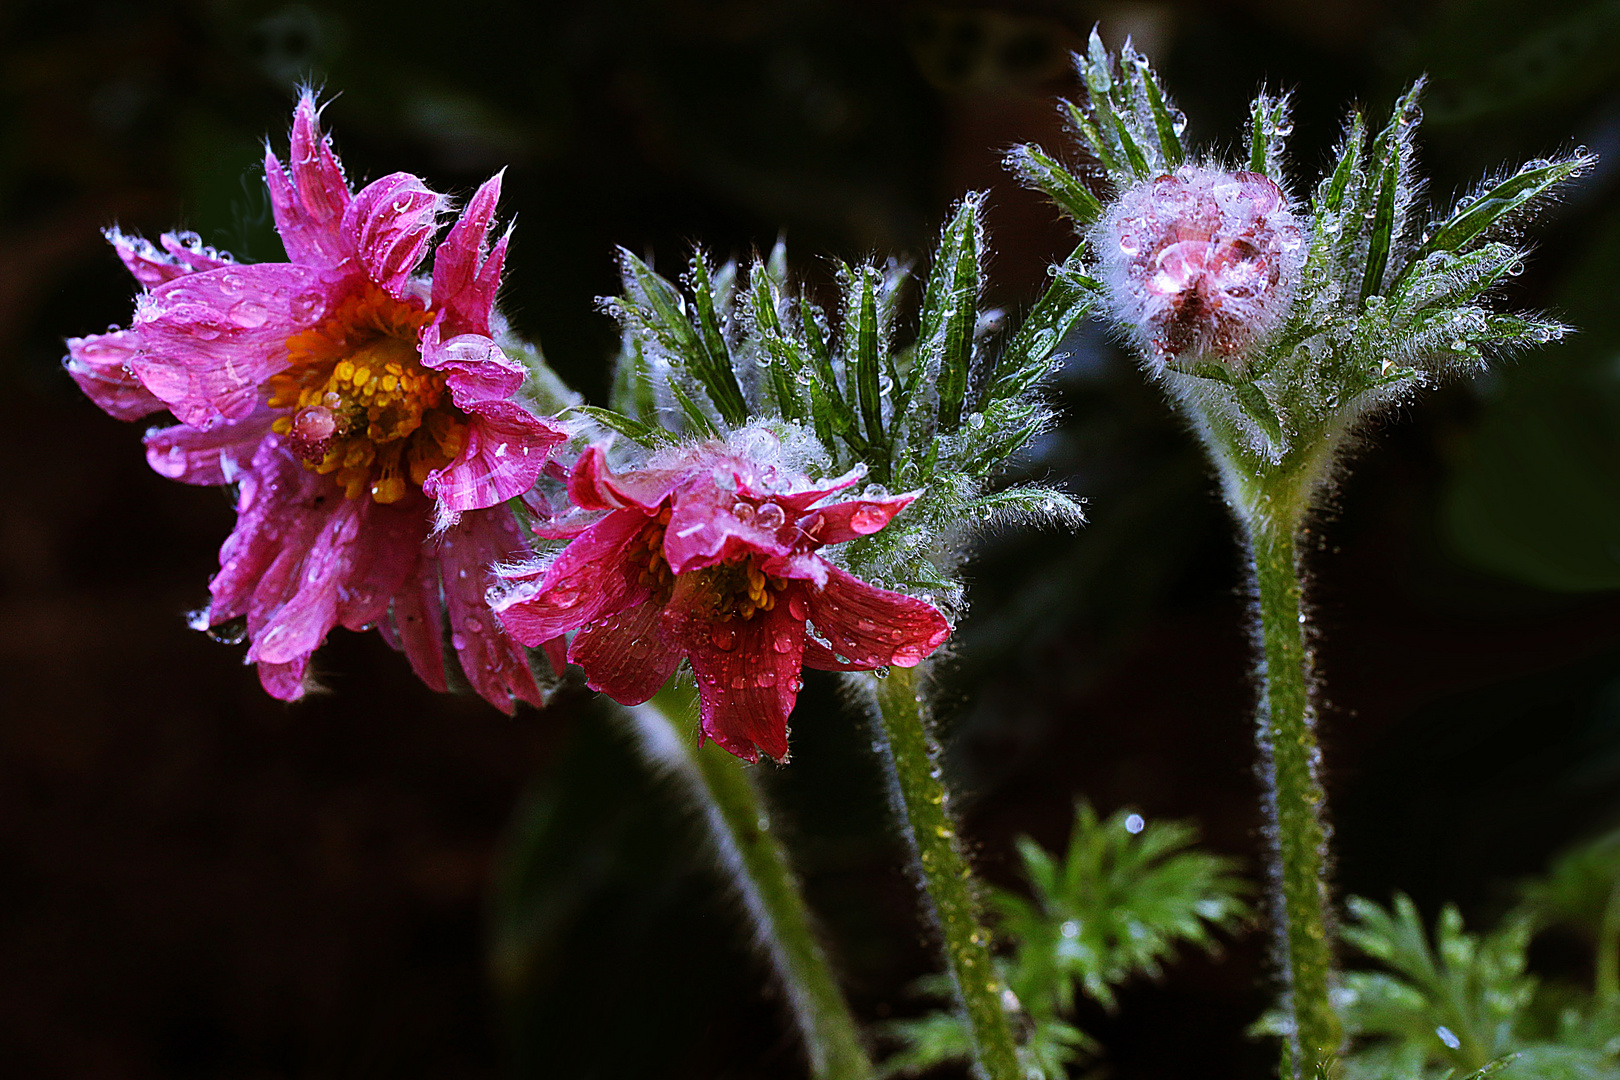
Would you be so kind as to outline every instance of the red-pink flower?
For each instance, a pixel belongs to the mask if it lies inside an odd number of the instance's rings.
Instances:
[[[1135,333],[1151,359],[1183,364],[1210,354],[1228,362],[1241,362],[1242,353],[1286,318],[1303,258],[1303,239],[1281,189],[1266,176],[1251,172],[1227,173],[1201,166],[1187,165],[1122,192],[1099,223],[1096,246],[1116,317]]]
[[[483,601],[488,565],[525,554],[527,547],[504,501],[529,489],[564,432],[511,399],[524,380],[524,368],[496,347],[494,302],[508,239],[489,244],[501,177],[480,187],[435,252],[431,279],[418,274],[448,201],[410,174],[392,173],[352,193],[306,92],[295,109],[288,169],[267,149],[266,183],[288,262],[239,264],[185,234],[165,234],[160,248],[112,230],[107,237],[144,290],[131,328],[69,341],[68,370],[92,399],[114,416],[132,420],[166,408],[181,422],[146,434],[148,461],[162,475],[193,484],[239,483],[237,526],[223,546],[204,626],[244,620],[262,683],[276,698],[295,699],[304,692],[308,659],[333,627],[378,627],[432,688],[444,690],[446,638],[475,690],[502,709],[541,697],[524,652],[499,629]]]
[[[702,731],[736,756],[753,762],[761,751],[781,761],[788,754],[787,721],[801,686],[801,669],[862,670],[917,664],[945,641],[950,627],[932,604],[872,586],[825,560],[817,549],[875,533],[915,499],[913,494],[825,503],[826,497],[857,482],[859,473],[816,484],[784,468],[760,462],[712,441],[668,453],[643,469],[614,476],[597,447],[584,452],[569,477],[569,497],[593,520],[552,531],[574,539],[548,566],[507,572],[508,583],[492,592],[492,605],[509,631],[526,645],[540,645],[576,629],[567,658],[585,669],[589,686],[627,705],[650,699],[686,656],[694,669],[700,697]]]

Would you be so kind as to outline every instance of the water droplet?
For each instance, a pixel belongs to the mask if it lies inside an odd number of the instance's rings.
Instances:
[[[864,504],[855,509],[851,515],[849,524],[852,531],[860,535],[870,535],[882,529],[890,520],[888,512],[885,508]]]
[[[718,625],[712,630],[711,641],[715,647],[724,651],[729,651],[735,648],[737,636],[735,630],[726,625]]]
[[[925,658],[926,654],[914,645],[908,645],[895,651],[891,658],[891,663],[896,666],[907,667],[915,666]]]
[[[465,637],[459,633],[453,633],[451,637],[451,643],[454,649],[458,651],[464,650],[467,644]]]
[[[767,502],[760,506],[755,517],[755,524],[760,528],[773,531],[782,527],[786,520],[785,512],[781,507],[773,502]]]
[[[757,674],[754,679],[755,686],[762,688],[766,688],[775,685],[776,681],[776,673],[769,671],[764,671]]]
[[[787,654],[793,651],[794,644],[793,640],[786,635],[776,636],[773,642],[773,650],[780,654]]]
[[[880,665],[872,670],[873,676],[878,679],[885,679],[889,677],[890,669],[887,665]]]
[[[746,688],[747,684],[747,680],[745,676],[738,674],[733,676],[730,682],[732,689],[739,690]]]
[[[239,302],[230,309],[230,317],[241,327],[251,329],[263,326],[269,318],[269,313],[264,305],[252,300],[244,300]]]
[[[1133,835],[1141,833],[1145,827],[1145,820],[1140,814],[1132,813],[1125,818],[1124,825],[1127,832]]]
[[[325,305],[323,297],[318,292],[307,292],[294,297],[290,303],[290,311],[294,319],[302,321],[318,318],[323,312]]]
[[[807,619],[808,611],[806,601],[796,593],[789,597],[788,607],[790,614],[796,619],[802,621]]]
[[[465,620],[465,626],[468,631],[476,634],[482,631],[484,625],[476,618],[470,617]]]
[[[1063,922],[1060,929],[1063,937],[1070,939],[1078,938],[1081,928],[1080,922],[1071,919]]]
[[[579,588],[571,585],[561,585],[549,591],[548,597],[553,606],[563,609],[568,609],[577,605],[581,597]]]
[[[737,521],[747,524],[754,520],[756,511],[752,504],[742,501],[736,501],[731,508],[731,514]]]

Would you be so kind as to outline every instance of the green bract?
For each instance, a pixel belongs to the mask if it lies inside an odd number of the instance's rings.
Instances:
[[[1014,334],[998,335],[999,314],[979,307],[985,249],[981,222],[983,197],[964,198],[947,224],[922,290],[915,326],[901,317],[916,279],[905,263],[837,265],[838,307],[830,313],[790,285],[783,244],[742,271],[734,262],[714,269],[703,251],[695,252],[680,286],[622,250],[623,295],[605,302],[623,327],[624,341],[610,410],[586,409],[598,422],[648,449],[684,438],[715,437],[756,421],[812,433],[824,456],[809,467],[827,476],[863,468],[871,485],[895,493],[919,491],[917,501],[882,532],[845,545],[844,558],[856,575],[926,596],[949,611],[960,611],[963,593],[953,574],[962,541],[974,528],[1015,517],[1078,522],[1079,503],[1053,487],[1027,482],[998,487],[993,483],[1030,439],[1053,421],[1039,390],[1068,331],[1086,315],[1095,287],[1072,266],[1060,273]]]

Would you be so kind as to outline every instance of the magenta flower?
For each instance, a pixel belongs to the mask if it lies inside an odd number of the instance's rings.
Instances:
[[[858,472],[818,484],[711,442],[671,452],[644,469],[614,476],[599,448],[588,448],[571,471],[568,493],[576,506],[592,515],[589,524],[564,524],[552,535],[574,539],[548,566],[507,571],[508,582],[491,593],[492,606],[513,637],[534,647],[577,629],[567,659],[585,669],[589,686],[627,705],[647,701],[688,657],[700,691],[702,732],[738,757],[754,762],[761,751],[780,761],[788,755],[787,720],[802,684],[801,669],[870,670],[887,665],[914,666],[942,644],[950,629],[940,612],[923,600],[874,587],[825,560],[817,549],[877,532],[915,499],[911,494],[816,505],[859,480]]]
[[[168,408],[181,423],[147,432],[147,460],[161,474],[190,484],[238,483],[238,523],[224,546],[200,625],[215,627],[243,619],[265,690],[288,701],[304,693],[308,660],[333,627],[378,628],[431,687],[445,689],[445,638],[476,691],[503,710],[541,697],[524,652],[499,629],[483,601],[488,566],[528,551],[505,500],[528,490],[564,432],[510,399],[524,381],[524,369],[496,347],[494,301],[508,240],[488,246],[501,177],[481,186],[435,252],[431,279],[417,274],[447,203],[411,174],[393,173],[352,194],[307,92],[295,109],[288,171],[267,149],[266,180],[288,263],[239,264],[184,234],[165,234],[160,248],[112,230],[107,236],[144,291],[131,328],[69,341],[68,370],[92,399],[117,418],[131,420]]]
[[[1201,166],[1188,165],[1122,192],[1099,224],[1096,245],[1117,318],[1137,334],[1149,357],[1182,364],[1210,355],[1231,362],[1286,318],[1303,257],[1303,237],[1280,188],[1269,178],[1253,172],[1227,173]]]

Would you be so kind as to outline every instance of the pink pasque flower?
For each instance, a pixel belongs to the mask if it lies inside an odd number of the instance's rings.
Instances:
[[[1228,173],[1202,166],[1184,165],[1171,174],[1159,176],[1122,192],[1098,224],[1094,242],[1116,318],[1133,332],[1151,360],[1182,365],[1210,356],[1240,365],[1245,351],[1281,323],[1287,315],[1303,259],[1303,237],[1280,188],[1266,176],[1250,172]]]
[[[646,701],[688,657],[698,680],[702,732],[739,757],[753,762],[761,752],[781,761],[788,755],[787,720],[802,684],[801,669],[870,670],[886,665],[914,666],[944,643],[950,628],[938,610],[922,600],[872,586],[828,562],[817,549],[877,532],[916,498],[912,494],[822,504],[828,496],[858,481],[859,472],[819,484],[710,441],[667,453],[642,469],[614,476],[599,448],[586,449],[569,476],[569,497],[593,518],[588,525],[562,525],[550,534],[574,539],[548,566],[507,571],[507,582],[491,592],[492,606],[513,636],[532,647],[576,629],[567,657],[586,671],[589,686],[627,705]]]
[[[148,462],[164,476],[192,484],[238,483],[238,523],[222,548],[203,627],[244,620],[253,662],[268,693],[291,701],[305,692],[308,659],[333,627],[378,628],[432,688],[445,690],[445,638],[476,691],[508,712],[517,698],[539,704],[540,692],[522,649],[501,631],[483,602],[488,566],[528,551],[505,500],[528,490],[564,432],[511,399],[526,373],[496,346],[494,300],[509,238],[488,246],[501,176],[481,186],[435,252],[431,278],[417,274],[448,202],[410,174],[394,173],[352,193],[306,92],[295,108],[288,170],[266,149],[266,183],[288,262],[240,264],[185,234],[165,234],[160,248],[110,229],[108,239],[144,290],[131,328],[69,341],[66,367],[90,397],[116,418],[131,420],[167,408],[181,423],[147,432]]]

